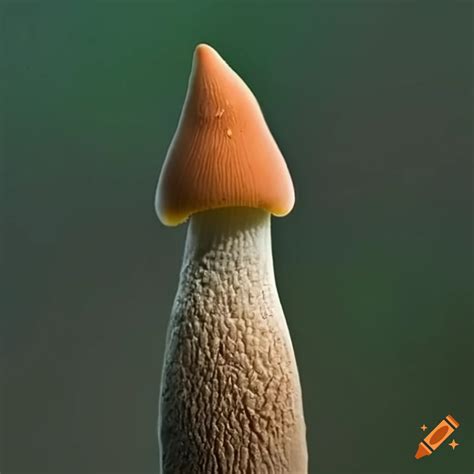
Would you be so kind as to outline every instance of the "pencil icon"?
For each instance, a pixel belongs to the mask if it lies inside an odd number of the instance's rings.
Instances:
[[[451,415],[449,415],[441,421],[419,444],[415,457],[417,459],[431,455],[433,451],[437,449],[460,425]]]

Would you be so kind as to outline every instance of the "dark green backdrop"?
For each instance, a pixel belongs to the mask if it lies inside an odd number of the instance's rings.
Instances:
[[[155,183],[182,106],[194,45],[203,41],[213,45],[253,89],[288,163],[296,187],[297,203],[291,216],[273,221],[274,252],[278,285],[297,354],[303,386],[312,474],[393,473],[448,474],[473,473],[473,464],[472,174],[472,6],[471,2],[357,1],[309,2],[288,1],[199,2],[1,2],[0,62],[2,278],[1,315],[1,473],[157,473],[158,467],[156,432],[157,402],[166,324],[176,288],[185,228],[167,229],[156,220],[153,208]],[[455,451],[445,444],[434,455],[415,462],[414,453],[422,435],[420,424],[432,427],[450,412],[460,423]]]

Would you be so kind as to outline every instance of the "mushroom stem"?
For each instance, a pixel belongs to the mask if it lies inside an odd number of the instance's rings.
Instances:
[[[260,209],[234,207],[206,211],[192,215],[189,223],[179,285],[169,325],[161,389],[159,425],[162,474],[223,472],[227,473],[268,472],[298,474],[307,472],[307,456],[301,390],[292,344],[275,284],[271,247],[270,214]]]

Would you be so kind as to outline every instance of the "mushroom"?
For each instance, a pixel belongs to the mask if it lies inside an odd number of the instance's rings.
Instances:
[[[168,328],[161,386],[158,426],[162,473],[281,473],[298,474],[307,472],[307,453],[301,389],[292,343],[277,291],[273,267],[270,224],[271,215],[284,216],[290,212],[294,204],[293,184],[285,162],[266,124],[256,99],[243,81],[210,46],[202,44],[196,48],[186,97],[177,129],[168,151],[159,179],[156,196],[156,211],[163,224],[173,226],[189,220],[180,278]]]

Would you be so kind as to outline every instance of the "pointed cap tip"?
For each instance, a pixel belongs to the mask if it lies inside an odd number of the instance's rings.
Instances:
[[[213,55],[218,55],[217,51],[211,46],[206,43],[199,43],[195,48],[194,54],[197,59],[204,60]]]
[[[215,77],[223,75],[223,71],[227,70],[227,74],[233,73],[232,69],[227,64],[217,51],[211,46],[205,43],[201,43],[196,46],[194,52],[192,66],[191,78],[196,75],[204,77]]]

